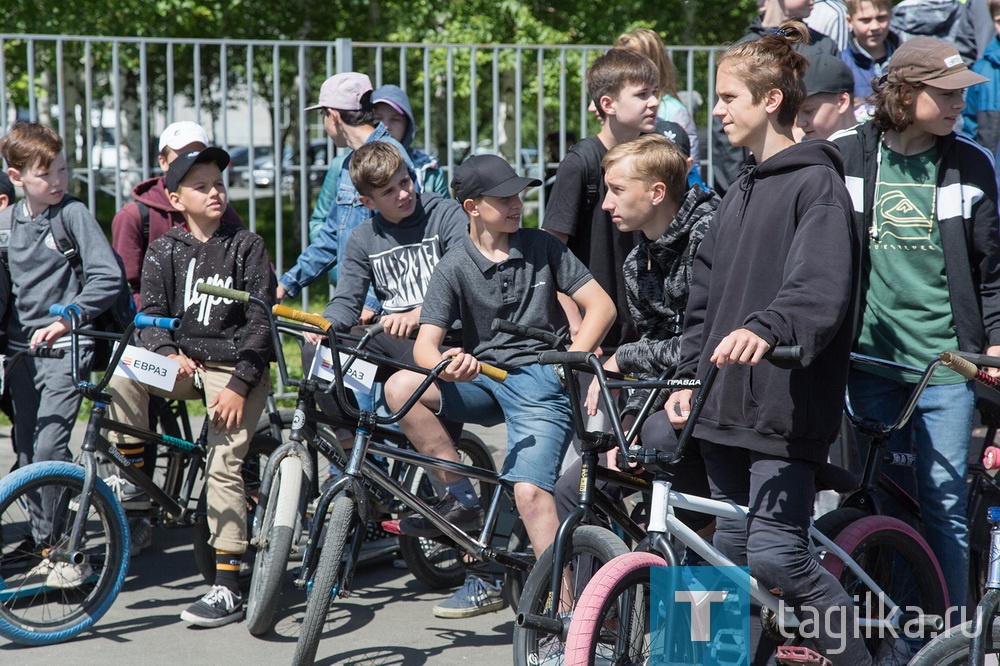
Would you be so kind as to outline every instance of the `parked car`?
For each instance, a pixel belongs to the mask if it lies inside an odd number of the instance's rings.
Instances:
[[[250,182],[251,176],[250,174],[251,170],[249,162],[250,152],[248,146],[231,146],[229,151],[231,160],[229,165],[230,181],[231,185],[246,186]],[[254,146],[254,159],[255,163],[273,157],[273,148],[270,146]]]
[[[305,169],[311,188],[319,188],[324,180],[329,162],[326,139],[311,141],[307,150]],[[275,177],[275,171],[273,155],[269,155],[255,160],[251,175],[252,181],[256,187],[270,187],[274,185]],[[290,146],[286,146],[282,153],[282,188],[293,187],[294,177],[300,170],[296,160],[299,155],[297,150]]]

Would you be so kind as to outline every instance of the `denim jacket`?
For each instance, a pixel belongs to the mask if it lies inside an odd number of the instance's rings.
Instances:
[[[325,223],[320,229],[315,239],[299,257],[295,265],[280,278],[279,282],[289,296],[295,297],[299,292],[333,267],[340,264],[346,242],[352,230],[370,218],[373,213],[361,203],[359,194],[351,180],[349,170],[350,156],[343,162],[337,182],[337,192]],[[403,147],[391,137],[383,124],[379,123],[376,129],[365,142],[384,141],[394,145],[402,154],[415,184],[416,178],[412,161]],[[381,306],[370,289],[364,308],[378,312]]]

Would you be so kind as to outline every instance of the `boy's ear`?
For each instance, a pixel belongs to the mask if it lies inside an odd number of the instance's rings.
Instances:
[[[838,96],[837,107],[838,114],[842,115],[846,114],[849,110],[853,110],[853,96],[851,93],[843,92]]]
[[[783,92],[779,89],[775,88],[767,92],[764,100],[765,106],[766,113],[776,113],[780,108],[783,98]]]
[[[11,180],[12,184],[18,187],[22,187],[23,185],[21,178],[21,171],[15,168],[11,167],[7,169],[8,178]]]
[[[614,110],[614,105],[617,100],[611,96],[607,95],[600,97],[598,103],[600,108],[606,116],[610,116],[615,115]]]
[[[0,194],[0,210],[6,209],[10,203],[9,198],[7,194]]]
[[[177,210],[183,212],[187,209],[182,202],[181,204],[179,193],[175,191],[176,192],[168,192],[167,196],[172,206]]]
[[[376,211],[375,203],[374,200],[367,196],[359,194],[359,201],[367,208],[372,211]]]
[[[665,183],[661,182],[654,182],[650,188],[650,200],[653,205],[660,205],[665,201],[667,189]]]
[[[478,208],[475,199],[467,199],[462,202],[462,206],[465,211],[469,215],[474,216],[478,216],[479,214]]]

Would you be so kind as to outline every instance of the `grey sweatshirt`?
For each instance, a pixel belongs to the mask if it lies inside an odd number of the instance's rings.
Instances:
[[[459,244],[468,234],[468,219],[460,204],[435,193],[424,193],[419,196],[415,212],[397,224],[388,223],[379,213],[354,230],[348,240],[335,294],[323,314],[339,330],[348,330],[358,322],[369,286],[373,286],[386,314],[409,311],[421,305],[432,271],[446,250]]]
[[[14,347],[25,347],[33,332],[54,322],[58,318],[48,312],[51,304],[75,304],[81,309],[83,323],[88,322],[113,304],[121,284],[121,273],[112,249],[103,231],[84,204],[67,196],[60,205],[51,207],[34,219],[29,218],[24,200],[14,207],[14,216],[9,245],[9,263],[14,301],[7,324],[8,343]],[[84,285],[80,283],[71,265],[58,250],[50,231],[50,218],[61,213],[64,227],[77,249],[83,265]]]

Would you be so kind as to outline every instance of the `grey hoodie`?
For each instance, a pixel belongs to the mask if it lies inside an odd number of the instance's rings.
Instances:
[[[340,330],[346,330],[357,324],[368,288],[372,285],[387,314],[409,311],[422,304],[431,273],[445,252],[468,236],[468,217],[456,200],[446,199],[435,193],[425,192],[419,196],[415,212],[397,224],[388,223],[379,213],[353,231],[347,243],[344,260],[334,297],[325,310],[323,315]]]
[[[11,208],[13,222],[9,244],[9,264],[14,302],[7,324],[8,342],[15,347],[25,347],[35,330],[52,324],[58,318],[48,312],[52,304],[75,304],[80,308],[83,322],[88,322],[113,304],[121,284],[121,276],[117,261],[103,231],[84,204],[66,195],[59,205],[51,207],[34,219],[30,218],[23,200]],[[50,231],[50,218],[60,213],[64,227],[74,243],[82,260],[85,282],[81,284],[73,268],[57,248]],[[56,344],[69,344],[68,337]]]

